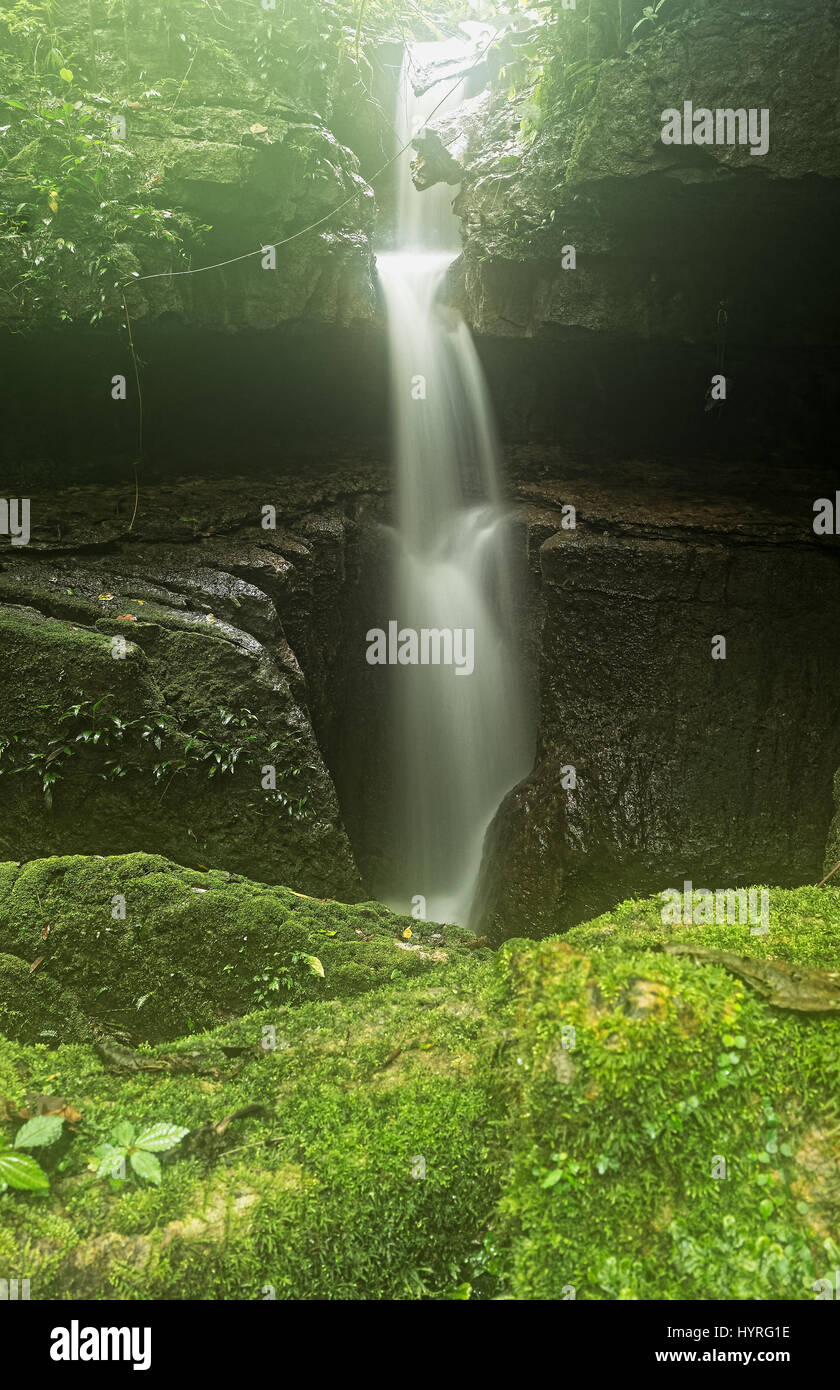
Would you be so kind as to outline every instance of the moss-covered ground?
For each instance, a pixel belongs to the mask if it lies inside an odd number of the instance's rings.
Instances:
[[[224,963],[213,942],[226,917],[264,939],[288,930],[325,968],[302,991],[195,1033],[139,1047],[134,1058],[166,1069],[117,1072],[91,1041],[50,1046],[0,1041],[0,1137],[11,1140],[35,1094],[62,1096],[81,1116],[57,1143],[36,1153],[50,1177],[50,1192],[0,1194],[0,1266],[30,1278],[32,1298],[276,1298],[814,1299],[814,1283],[837,1267],[840,1158],[838,1017],[778,1010],[722,966],[663,954],[662,945],[677,939],[817,968],[836,968],[840,952],[840,890],[770,890],[770,931],[756,937],[744,926],[663,927],[660,899],[628,903],[559,939],[510,942],[497,954],[466,948],[461,934],[392,916],[376,905],[345,908],[132,855],[133,882],[168,930],[152,934],[157,971],[181,954],[183,973],[225,992]],[[35,930],[37,896],[58,921],[59,890],[66,894],[70,936],[82,920],[74,880],[107,908],[110,875],[130,861],[53,861],[25,866],[18,931]],[[186,1126],[191,1134],[166,1155],[159,1188],[129,1173],[124,1184],[97,1175],[94,1149],[123,1121]],[[18,919],[8,906],[22,871],[7,867],[2,930]],[[142,940],[125,957],[107,945],[108,968],[142,957]],[[80,1012],[90,1017],[88,985],[77,994]],[[189,938],[207,932],[207,958]],[[217,1134],[210,1126],[247,1107]],[[71,958],[84,981],[84,951]],[[191,899],[209,905],[193,920]]]

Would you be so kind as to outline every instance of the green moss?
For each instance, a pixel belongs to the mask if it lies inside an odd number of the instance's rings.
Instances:
[[[250,906],[255,932],[301,931],[323,931],[324,989],[356,931],[432,973],[393,980],[374,966],[379,984],[361,993],[265,1009],[151,1051],[148,1056],[198,1054],[199,1073],[110,1074],[90,1046],[20,1047],[0,1041],[0,1092],[17,1106],[32,1089],[62,1094],[82,1113],[77,1135],[44,1152],[51,1192],[0,1195],[0,1263],[30,1273],[33,1297],[230,1298],[389,1298],[448,1297],[465,1282],[478,1298],[577,1299],[812,1299],[814,1282],[836,1268],[840,1186],[837,1110],[840,1020],[776,1010],[723,968],[662,953],[661,900],[628,903],[563,939],[510,942],[495,958],[446,946],[447,961],[425,959],[384,940],[396,920],[375,904],[350,909],[212,875],[190,874],[147,856],[131,856],[131,881],[186,943],[182,903],[207,899],[214,910],[195,920],[215,930],[223,905],[236,920]],[[705,943],[819,966],[837,966],[840,892],[772,890],[770,933],[760,938],[730,927],[702,928]],[[233,1121],[213,1148],[167,1154],[160,1189],[132,1180],[119,1190],[88,1167],[94,1149],[120,1121],[168,1121],[196,1129],[254,1104],[263,1109]],[[0,869],[4,896],[65,892],[73,914],[76,882],[104,897],[114,865],[99,860],[99,881],[84,860],[37,866],[19,891],[20,874]],[[669,933],[689,940],[694,928]]]
[[[662,928],[660,899],[629,903],[559,940],[509,943],[499,960],[499,989],[515,1034],[504,1063],[519,1124],[514,1130],[514,1154],[493,1239],[503,1248],[510,1293],[516,1298],[564,1298],[573,1286],[578,1298],[711,1299],[813,1298],[812,1283],[836,1264],[840,1165],[835,1106],[840,1083],[839,1020],[775,1010],[723,968],[661,954],[662,939],[703,940],[707,945],[816,966],[836,965],[840,956],[840,893],[772,890],[769,935],[752,938],[744,927]]]
[[[768,932],[753,934],[751,928],[736,922],[711,926],[662,923],[663,897],[627,901],[590,922],[572,929],[563,939],[582,949],[596,949],[600,955],[658,948],[670,941],[697,942],[755,957],[780,959],[818,968],[840,957],[840,888],[818,888],[807,885],[792,891],[773,888],[749,890],[759,894],[766,890],[769,909]]]
[[[0,949],[28,961],[44,955],[40,976],[76,996],[89,1017],[109,1031],[124,1029],[133,1040],[167,1038],[212,1027],[223,1019],[271,1001],[281,1003],[355,995],[396,979],[424,973],[464,949],[469,934],[458,928],[439,929],[401,917],[376,904],[353,906],[307,898],[290,890],[259,884],[218,871],[203,872],[181,868],[158,856],[136,854],[106,858],[66,857],[0,867]],[[325,975],[315,974],[305,956],[320,959]]]
[[[90,1033],[77,1001],[55,981],[44,976],[19,957],[0,954],[0,1035],[29,1043],[56,1043],[60,1041],[83,1041],[89,1039]]]
[[[487,968],[469,964],[442,969],[446,989],[429,992],[420,980],[382,990],[374,998],[306,1005],[283,1014],[259,1013],[191,1043],[230,1075],[237,1069],[219,1045],[257,1045],[257,1054],[230,1080],[201,1077],[111,1077],[88,1048],[63,1048],[53,1055],[0,1045],[0,1091],[17,1097],[50,1075],[50,1088],[72,1097],[83,1114],[81,1132],[56,1165],[44,1150],[54,1187],[45,1202],[10,1193],[0,1196],[0,1259],[31,1270],[32,1297],[104,1296],[260,1298],[267,1284],[282,1298],[411,1297],[443,1287],[480,1236],[492,1210],[497,1128],[477,1055],[484,1021],[465,996]],[[160,1189],[128,1183],[121,1192],[87,1168],[92,1149],[121,1120],[167,1120],[195,1127],[258,1100],[268,1113],[234,1122],[216,1163],[181,1155],[166,1163]],[[260,1052],[264,1027],[277,1026],[276,1050]],[[425,1161],[425,1177],[414,1177],[420,1157]]]

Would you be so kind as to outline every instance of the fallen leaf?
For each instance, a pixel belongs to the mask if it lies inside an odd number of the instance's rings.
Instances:
[[[19,1107],[8,1097],[0,1096],[0,1119],[10,1122],[15,1122],[31,1118],[31,1112],[25,1107]]]
[[[319,977],[324,977],[325,973],[324,968],[320,960],[315,956],[306,955],[303,957],[312,972]]]
[[[40,956],[35,959],[30,966],[29,971],[30,975],[31,974],[35,973],[40,966],[46,957]]]
[[[410,927],[406,927],[402,934],[403,938],[407,940],[411,939],[413,935],[412,931]]]
[[[27,1105],[35,1116],[61,1116],[70,1125],[77,1124],[82,1118],[82,1114],[71,1105],[64,1097],[38,1093],[27,1093],[25,1098]]]
[[[265,126],[257,123],[250,126],[250,133],[255,134],[261,134],[266,133],[267,129]]]
[[[50,934],[51,928],[49,925],[45,925],[41,930],[41,939],[46,940]]]
[[[113,600],[114,596],[111,592],[103,592],[98,595],[99,601],[103,602],[107,602]]]
[[[123,615],[118,615],[116,620],[121,621],[125,621],[136,622],[136,617],[131,614],[127,614]]]

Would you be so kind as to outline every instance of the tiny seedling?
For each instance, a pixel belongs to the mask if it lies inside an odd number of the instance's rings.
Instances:
[[[127,1175],[127,1162],[138,1177],[157,1185],[161,1182],[162,1172],[157,1153],[173,1149],[189,1131],[185,1128],[165,1123],[150,1125],[137,1136],[130,1122],[122,1122],[113,1129],[111,1140],[96,1147],[95,1154],[100,1160],[97,1171],[97,1176],[107,1176],[119,1180],[125,1180]]]

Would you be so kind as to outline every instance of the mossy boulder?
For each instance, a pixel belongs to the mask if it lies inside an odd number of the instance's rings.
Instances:
[[[629,903],[560,939],[509,942],[498,956],[449,952],[422,977],[401,975],[363,993],[256,1012],[199,1035],[137,1054],[156,1069],[117,1074],[88,1046],[22,1047],[0,1042],[0,1092],[15,1105],[45,1081],[83,1115],[76,1136],[60,1150],[41,1152],[52,1186],[47,1196],[8,1192],[0,1196],[0,1264],[28,1271],[33,1297],[401,1299],[462,1297],[528,1299],[814,1299],[814,1283],[836,1267],[840,1168],[835,1101],[840,1078],[839,1019],[775,1009],[723,967],[664,954],[661,946],[682,938],[758,956],[836,967],[840,956],[840,891],[773,890],[767,936],[736,927],[664,928],[659,899]],[[123,1120],[187,1125],[192,1133],[164,1160],[161,1186],[96,1177],[93,1151]],[[212,889],[236,908],[236,883]]]
[[[507,1288],[512,1297],[608,1299],[813,1299],[813,1283],[836,1267],[840,1188],[840,1146],[834,1116],[840,1077],[840,1018],[773,1008],[723,966],[664,955],[661,946],[677,940],[810,967],[835,969],[840,961],[840,892],[770,890],[770,931],[754,936],[742,925],[663,927],[661,899],[627,903],[593,922],[542,943],[508,942],[500,957],[502,996],[518,1043],[505,1062],[517,1124],[493,1239],[506,1253]]]
[[[70,991],[90,1020],[106,1032],[116,1031],[133,1041],[158,1040],[205,1029],[262,1004],[354,996],[396,979],[422,974],[467,951],[470,934],[458,927],[439,928],[394,914],[380,904],[345,905],[254,882],[226,872],[190,870],[153,855],[132,854],[107,858],[74,856],[0,866],[0,948],[27,963],[40,955],[39,984],[56,992],[43,1006],[56,1028],[63,1014],[63,991]],[[5,1035],[34,1042],[30,1027],[14,1026],[15,1015],[8,1016]]]

